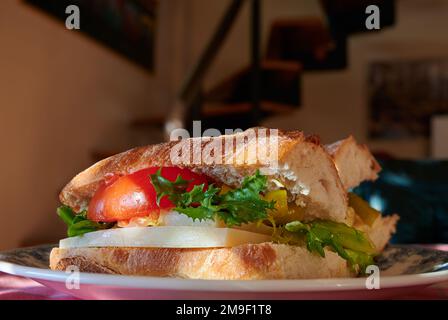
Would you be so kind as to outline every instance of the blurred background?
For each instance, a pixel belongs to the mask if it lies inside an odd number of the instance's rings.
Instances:
[[[322,142],[329,143],[351,134],[371,148],[384,167],[384,173],[379,181],[361,186],[356,191],[386,213],[398,212],[403,216],[395,242],[448,242],[448,164],[444,159],[448,158],[448,41],[448,0],[213,0],[59,0],[2,0],[0,4],[0,139],[1,143],[0,174],[1,180],[0,249],[57,241],[65,235],[65,227],[55,214],[59,191],[76,174],[98,160],[131,147],[164,141],[170,128],[181,126],[191,129],[191,120],[202,120],[202,128],[245,128],[255,125],[302,130],[320,135]],[[375,4],[380,10],[380,30],[366,29],[366,6]],[[80,7],[80,29],[66,29],[66,9],[71,3]]]

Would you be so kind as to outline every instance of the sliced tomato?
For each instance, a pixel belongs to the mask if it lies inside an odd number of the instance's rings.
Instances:
[[[121,176],[107,177],[106,181],[96,192],[89,205],[87,215],[89,220],[104,222],[112,222],[131,219],[135,217],[144,217],[148,216],[156,220],[160,213],[160,209],[168,209],[173,207],[173,204],[165,197],[161,199],[159,207],[156,202],[156,192],[151,182],[150,175],[155,173],[160,169],[157,167],[153,167],[144,169],[129,175]],[[197,174],[188,169],[184,169],[175,167],[164,167],[162,170],[162,176],[173,182],[179,175],[184,179],[190,181],[187,190],[190,191],[194,185],[207,184],[207,180],[205,176]]]

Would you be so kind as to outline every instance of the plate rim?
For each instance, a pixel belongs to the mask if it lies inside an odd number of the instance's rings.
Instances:
[[[366,278],[292,279],[252,280],[214,280],[140,276],[102,274],[80,272],[80,285],[91,285],[111,287],[118,287],[136,289],[171,290],[197,292],[203,291],[216,292],[310,292],[335,291],[368,290],[365,284]],[[429,272],[409,275],[383,276],[380,280],[380,290],[385,289],[429,285],[441,282],[448,281],[448,270]],[[0,271],[9,274],[44,281],[64,283],[71,274],[66,272],[20,265],[0,260]]]

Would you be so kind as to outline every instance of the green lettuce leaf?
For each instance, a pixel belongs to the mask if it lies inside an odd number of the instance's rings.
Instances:
[[[153,185],[157,193],[157,197],[159,200],[166,195],[175,206],[174,210],[178,212],[186,215],[195,220],[220,219],[228,226],[232,226],[267,219],[268,211],[274,209],[274,202],[269,202],[262,199],[261,193],[265,191],[267,186],[267,178],[258,171],[253,175],[249,176],[244,179],[240,188],[233,189],[224,194],[220,194],[221,189],[211,184],[206,188],[204,184],[194,186],[191,191],[186,191],[188,185],[188,181],[183,180],[179,175],[174,183],[162,177],[160,169],[157,173],[150,176]]]
[[[68,227],[67,232],[68,237],[73,237],[81,235],[86,233],[100,230],[110,228],[112,225],[108,223],[100,223],[91,221],[87,219],[87,211],[83,211],[77,214],[68,206],[60,206],[57,210],[58,216],[65,222]]]
[[[348,261],[352,267],[365,274],[366,266],[373,264],[373,260],[376,250],[366,234],[354,228],[350,227],[345,224],[331,221],[317,220],[307,223],[296,221],[291,222],[285,225],[285,230],[294,233],[299,233],[305,236],[305,240],[307,247],[310,252],[315,252],[325,258],[325,253],[324,248],[328,247],[344,259]]]

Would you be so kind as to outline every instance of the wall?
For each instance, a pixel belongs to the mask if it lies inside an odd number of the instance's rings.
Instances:
[[[0,190],[2,205],[0,216],[0,249],[41,242],[54,241],[64,235],[65,228],[54,213],[58,204],[57,195],[64,184],[75,174],[89,165],[91,161],[89,153],[92,149],[120,139],[125,125],[131,116],[142,114],[161,112],[168,102],[171,68],[169,51],[170,41],[166,41],[159,45],[157,55],[158,74],[167,77],[151,75],[108,49],[73,31],[66,30],[61,23],[26,5],[22,1],[4,0],[0,2],[0,146],[2,151],[0,159]],[[170,24],[161,30],[159,38],[169,38],[171,30]],[[169,4],[161,4],[161,15],[171,10]]]

